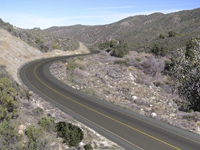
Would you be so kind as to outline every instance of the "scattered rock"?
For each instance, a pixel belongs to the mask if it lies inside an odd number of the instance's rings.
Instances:
[[[152,118],[156,118],[157,116],[157,115],[154,111],[151,115]]]
[[[19,128],[18,132],[19,134],[24,135],[24,132],[26,128],[26,127],[22,124],[18,126],[18,130]]]

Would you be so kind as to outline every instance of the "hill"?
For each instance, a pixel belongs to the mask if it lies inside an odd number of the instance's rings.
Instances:
[[[88,26],[80,25],[61,27],[53,27],[43,30],[55,36],[62,37],[70,37],[71,39],[81,41],[88,44],[88,45],[95,44],[108,40],[125,40],[128,44],[132,50],[140,50],[143,48],[147,48],[147,49],[156,43],[160,43],[168,45],[169,49],[173,49],[179,46],[179,47],[184,45],[186,41],[193,37],[197,37],[200,33],[200,8],[196,9],[182,11],[168,14],[156,13],[149,15],[141,15],[127,18],[112,24],[95,26]],[[168,39],[170,38],[160,39],[158,38],[161,33],[164,37],[168,37],[168,32],[175,31],[178,35],[174,38]]]
[[[59,50],[55,50],[51,52],[45,53],[43,53],[37,49],[33,47],[32,47],[23,41],[21,39],[11,35],[9,32],[1,28],[0,29],[0,66],[5,66],[10,75],[19,83],[20,83],[17,76],[18,70],[20,66],[29,61],[41,58],[59,55],[68,55],[73,54],[88,53],[88,51],[86,47],[81,43],[79,44],[80,46],[77,50],[73,51],[69,51],[65,52]]]
[[[58,37],[55,35],[51,35],[47,32],[40,30],[40,28],[35,28],[30,30],[28,29],[24,29],[18,28],[14,26],[9,23],[7,23],[0,19],[0,27],[6,30],[14,36],[18,37],[19,38],[31,46],[36,48],[43,52],[50,52],[56,49],[59,49],[65,51],[78,49],[79,45],[78,41],[72,40],[70,38],[66,37]]]

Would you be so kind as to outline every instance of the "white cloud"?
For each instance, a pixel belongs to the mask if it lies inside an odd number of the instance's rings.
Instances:
[[[182,4],[173,4],[169,5],[171,4],[165,5],[144,5],[138,6],[140,5],[136,6],[138,5],[132,6],[123,6],[109,7],[103,7],[91,8],[87,8],[83,10],[106,10],[119,9],[134,8],[151,8],[149,7],[153,8],[166,7],[184,6],[199,5],[200,3],[190,3],[186,4],[184,3]]]

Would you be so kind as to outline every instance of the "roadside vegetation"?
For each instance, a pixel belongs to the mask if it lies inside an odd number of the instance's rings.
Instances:
[[[55,73],[56,77],[60,79],[74,88],[82,91],[88,94],[134,111],[136,111],[142,114],[168,123],[172,125],[198,133],[199,122],[200,118],[199,99],[200,90],[199,79],[199,50],[200,44],[198,39],[193,38],[189,40],[180,48],[173,51],[173,53],[167,51],[159,46],[155,46],[153,50],[148,52],[141,52],[131,51],[122,57],[112,55],[120,41],[106,41],[99,44],[100,54],[90,56],[73,58],[59,63],[59,66],[53,66],[53,68],[62,68],[62,70],[56,69],[58,73]],[[175,32],[169,32],[166,37],[160,36],[162,38],[169,39],[174,38],[179,35]]]
[[[3,68],[0,67],[0,150],[9,150],[13,149],[24,150],[49,150],[58,149],[61,145],[65,144],[69,147],[79,148],[79,144],[82,140],[84,136],[83,130],[76,126],[71,124],[64,121],[56,121],[56,118],[48,114],[44,114],[43,109],[36,107],[30,105],[30,102],[26,103],[25,100],[30,101],[32,96],[30,93],[17,84],[6,72]],[[86,149],[93,149],[90,144],[86,144]],[[34,119],[29,122],[30,118]],[[60,141],[57,137],[61,137]],[[31,118],[35,116],[35,119]],[[29,111],[25,110],[28,109]]]

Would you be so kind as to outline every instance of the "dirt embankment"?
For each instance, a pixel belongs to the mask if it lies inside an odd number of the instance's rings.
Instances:
[[[17,75],[19,67],[22,65],[32,60],[49,57],[65,55],[80,54],[84,53],[88,53],[89,51],[86,46],[82,43],[80,43],[80,46],[78,50],[72,51],[67,51],[55,50],[52,52],[47,53],[43,53],[37,49],[34,48],[30,46],[29,45],[18,38],[13,36],[8,32],[1,28],[0,29],[0,65],[6,67],[6,69],[13,78],[20,84],[20,82]]]

